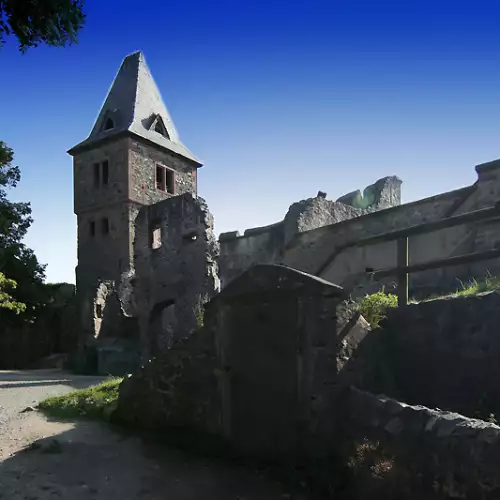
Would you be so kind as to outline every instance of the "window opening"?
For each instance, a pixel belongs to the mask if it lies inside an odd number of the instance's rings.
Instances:
[[[158,190],[164,191],[170,194],[175,194],[175,171],[163,166],[157,165],[156,168],[156,186]]]
[[[102,233],[104,234],[108,234],[109,232],[109,222],[108,218],[102,218],[101,222],[102,228]]]
[[[102,164],[102,181],[104,185],[107,185],[109,181],[109,164],[108,160],[104,160]]]
[[[89,228],[90,226],[90,234],[93,238],[95,235],[95,221],[90,221]]]
[[[152,232],[152,249],[155,250],[161,247],[162,243],[161,239],[162,235],[162,232],[160,227],[155,227]]]
[[[165,169],[159,166],[156,166],[156,185],[157,189],[164,191],[165,191],[166,183],[165,173]]]
[[[175,190],[175,177],[174,172],[173,170],[165,169],[166,173],[166,191],[171,194],[174,194]]]
[[[110,118],[108,118],[105,123],[105,125],[104,130],[106,131],[110,130],[114,128],[114,123],[112,119]]]

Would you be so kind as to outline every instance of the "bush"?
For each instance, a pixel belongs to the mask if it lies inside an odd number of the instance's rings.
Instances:
[[[386,317],[386,313],[389,308],[397,307],[398,303],[397,295],[385,293],[383,289],[380,291],[366,296],[359,305],[359,311],[362,315],[370,324],[374,328],[379,327],[381,321]]]

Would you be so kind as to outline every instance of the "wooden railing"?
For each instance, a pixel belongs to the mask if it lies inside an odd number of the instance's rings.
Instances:
[[[409,275],[416,272],[466,264],[481,261],[494,259],[500,257],[500,248],[430,261],[409,266],[409,237],[432,232],[468,223],[476,222],[495,218],[500,216],[500,201],[495,206],[478,210],[464,214],[443,219],[436,221],[413,226],[400,230],[390,232],[357,241],[354,246],[365,246],[397,240],[397,264],[394,268],[371,272],[370,275],[376,280],[381,278],[393,276],[397,276],[397,283],[398,305],[408,305],[408,295]]]

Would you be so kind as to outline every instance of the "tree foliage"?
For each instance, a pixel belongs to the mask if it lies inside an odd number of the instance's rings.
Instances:
[[[50,46],[63,47],[76,42],[78,33],[85,21],[85,17],[81,0],[0,0],[0,45],[4,43],[7,36],[12,36],[17,38],[21,52],[26,52],[28,48],[37,46],[43,43]]]
[[[0,274],[12,281],[6,282],[5,286],[10,286],[9,297],[15,303],[26,304],[23,309],[25,313],[24,318],[28,318],[33,315],[37,307],[43,299],[41,292],[44,277],[44,266],[40,265],[33,251],[25,245],[22,241],[32,222],[30,203],[12,202],[7,197],[8,190],[15,188],[20,179],[20,172],[19,167],[13,165],[13,151],[4,143],[0,141]],[[16,311],[10,307],[6,313],[4,306],[0,322],[9,319],[9,311]],[[11,286],[13,281],[15,286]]]
[[[0,272],[0,309],[7,309],[13,311],[18,314],[26,310],[26,305],[22,303],[15,301],[13,297],[9,293],[17,287],[17,283],[13,280],[7,279],[4,274]]]
[[[4,142],[0,141],[0,326],[13,319],[13,316],[21,316],[23,321],[30,320],[34,317],[37,307],[44,302],[43,283],[45,277],[44,266],[40,265],[33,251],[23,243],[23,239],[32,222],[30,203],[8,201],[7,191],[15,188],[20,180],[20,168],[13,165],[14,153]],[[45,44],[50,46],[61,47],[77,42],[77,35],[85,21],[82,0],[0,0],[0,48],[9,36],[17,39],[20,51],[24,53],[29,48]],[[21,312],[25,314],[13,314]]]

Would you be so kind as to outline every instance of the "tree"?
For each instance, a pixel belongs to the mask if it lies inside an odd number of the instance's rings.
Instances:
[[[4,143],[0,141],[0,272],[5,280],[3,287],[0,282],[0,292],[6,294],[5,287],[9,288],[5,303],[23,304],[22,310],[26,313],[23,319],[30,319],[43,300],[41,290],[44,278],[44,266],[40,265],[33,251],[27,247],[22,241],[32,222],[30,203],[10,202],[6,195],[9,189],[15,188],[20,179],[20,169],[12,164],[14,158],[13,151]],[[11,317],[8,311],[21,312],[19,308],[3,307],[7,312],[3,311],[1,320],[7,321]]]
[[[18,314],[26,309],[25,304],[15,301],[9,292],[17,287],[17,283],[13,280],[7,279],[4,274],[0,272],[0,309],[7,309],[13,311]]]
[[[12,313],[24,311],[23,320],[32,318],[37,308],[43,301],[44,266],[40,265],[33,251],[25,246],[22,241],[32,222],[30,203],[13,203],[7,199],[7,189],[15,188],[20,179],[20,168],[12,165],[14,153],[4,142],[0,141],[0,325],[12,318]],[[77,42],[77,35],[85,21],[82,0],[0,0],[0,47],[4,44],[7,37],[11,36],[17,39],[20,51],[24,53],[30,48],[45,44],[56,47],[62,47]]]
[[[50,46],[61,47],[77,42],[77,35],[85,21],[81,0],[0,0],[0,45],[4,44],[6,36],[14,36],[18,41],[21,52],[26,52],[28,48],[37,46],[43,43]]]

